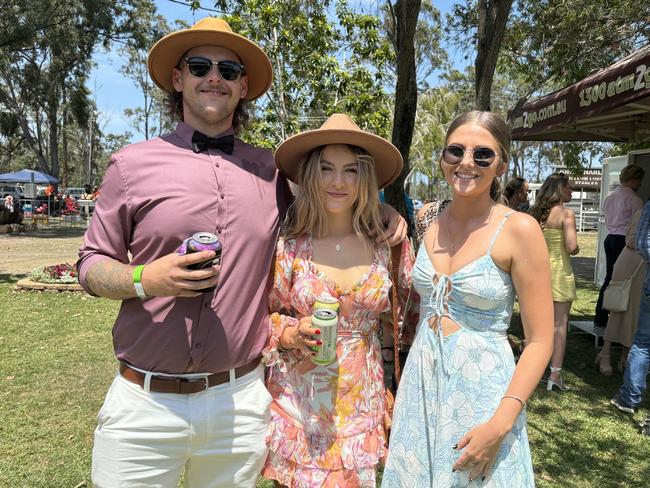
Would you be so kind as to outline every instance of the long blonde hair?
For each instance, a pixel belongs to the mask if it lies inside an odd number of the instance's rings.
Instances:
[[[324,145],[313,149],[305,161],[299,168],[297,178],[298,187],[295,200],[289,210],[283,232],[286,237],[295,237],[305,233],[310,233],[319,238],[325,236],[327,229],[327,217],[322,188],[321,158]],[[379,214],[379,203],[378,186],[374,159],[363,149],[357,146],[346,145],[355,155],[358,166],[358,176],[356,192],[356,199],[353,209],[353,230],[360,237],[378,234],[385,237]]]
[[[569,178],[565,173],[557,172],[548,176],[537,193],[534,205],[530,208],[529,212],[540,224],[544,228],[550,212],[553,207],[564,203],[564,187],[569,184]]]

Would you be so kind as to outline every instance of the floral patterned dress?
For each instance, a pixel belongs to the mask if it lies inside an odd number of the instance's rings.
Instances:
[[[503,441],[491,473],[484,479],[469,480],[469,471],[453,471],[452,467],[463,451],[451,448],[471,429],[490,419],[511,382],[515,367],[513,355],[506,334],[511,318],[515,294],[511,276],[496,265],[491,256],[492,247],[511,212],[500,223],[488,246],[486,253],[449,276],[436,271],[423,244],[421,244],[413,272],[413,281],[421,300],[421,324],[405,366],[395,405],[388,457],[383,475],[382,488],[480,487],[487,488],[507,487],[532,488],[535,483],[527,434],[525,410],[519,414],[513,428]],[[457,324],[460,329],[445,336],[439,327],[434,331],[428,324],[429,318],[447,316]]]
[[[366,273],[350,290],[342,290],[312,263],[313,249],[310,236],[306,235],[296,239],[280,240],[277,246],[274,283],[269,299],[271,309],[269,346],[263,352],[265,361],[270,370],[267,385],[272,396],[271,419],[267,440],[270,452],[262,475],[291,487],[376,487],[375,476],[377,465],[386,455],[386,441],[384,427],[385,396],[380,338],[380,313],[390,310],[389,293],[391,285],[388,268],[390,251],[387,246],[375,246],[373,261]],[[311,315],[313,303],[320,294],[337,298],[340,304],[337,344],[337,360],[328,366],[316,365],[300,350],[278,351],[279,339],[285,327],[298,325],[299,318]],[[404,244],[400,264],[400,282],[406,285],[399,288],[401,297],[408,296],[408,282],[413,262],[410,247]]]

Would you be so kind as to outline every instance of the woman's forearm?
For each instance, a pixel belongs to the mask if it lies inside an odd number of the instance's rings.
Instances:
[[[506,391],[505,395],[511,395],[526,403],[536,388],[545,369],[549,362],[552,351],[552,344],[548,344],[532,341],[527,343],[515,369],[512,379]],[[523,406],[517,400],[510,398],[503,398],[493,416],[493,420],[505,429],[510,430],[514,424]]]

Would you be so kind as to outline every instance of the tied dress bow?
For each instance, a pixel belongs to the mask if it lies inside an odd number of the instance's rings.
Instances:
[[[234,146],[234,137],[232,134],[216,138],[210,137],[198,131],[195,131],[192,137],[192,148],[195,153],[199,153],[211,148],[220,150],[228,154],[232,154]]]

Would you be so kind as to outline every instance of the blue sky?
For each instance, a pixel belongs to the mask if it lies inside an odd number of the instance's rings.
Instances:
[[[114,49],[110,52],[99,51],[95,54],[94,59],[97,65],[94,69],[89,79],[88,86],[95,99],[101,114],[99,122],[103,133],[110,133],[121,134],[128,131],[134,134],[132,138],[133,142],[143,139],[142,135],[135,132],[124,115],[124,109],[129,107],[133,108],[142,105],[142,96],[131,80],[124,77],[119,71],[123,61]],[[188,7],[169,0],[156,0],[156,5],[159,13],[166,17],[169,24],[173,26],[175,19],[180,19],[192,24],[204,17],[218,14],[207,11],[197,11],[193,13]],[[433,0],[443,16],[447,13],[454,2],[450,0]],[[467,64],[459,54],[450,53],[451,61],[458,66]],[[349,5],[357,5],[361,3],[368,5],[376,5],[378,1],[368,0],[351,0]],[[213,8],[214,2],[210,0],[202,0],[201,5],[208,8]]]

